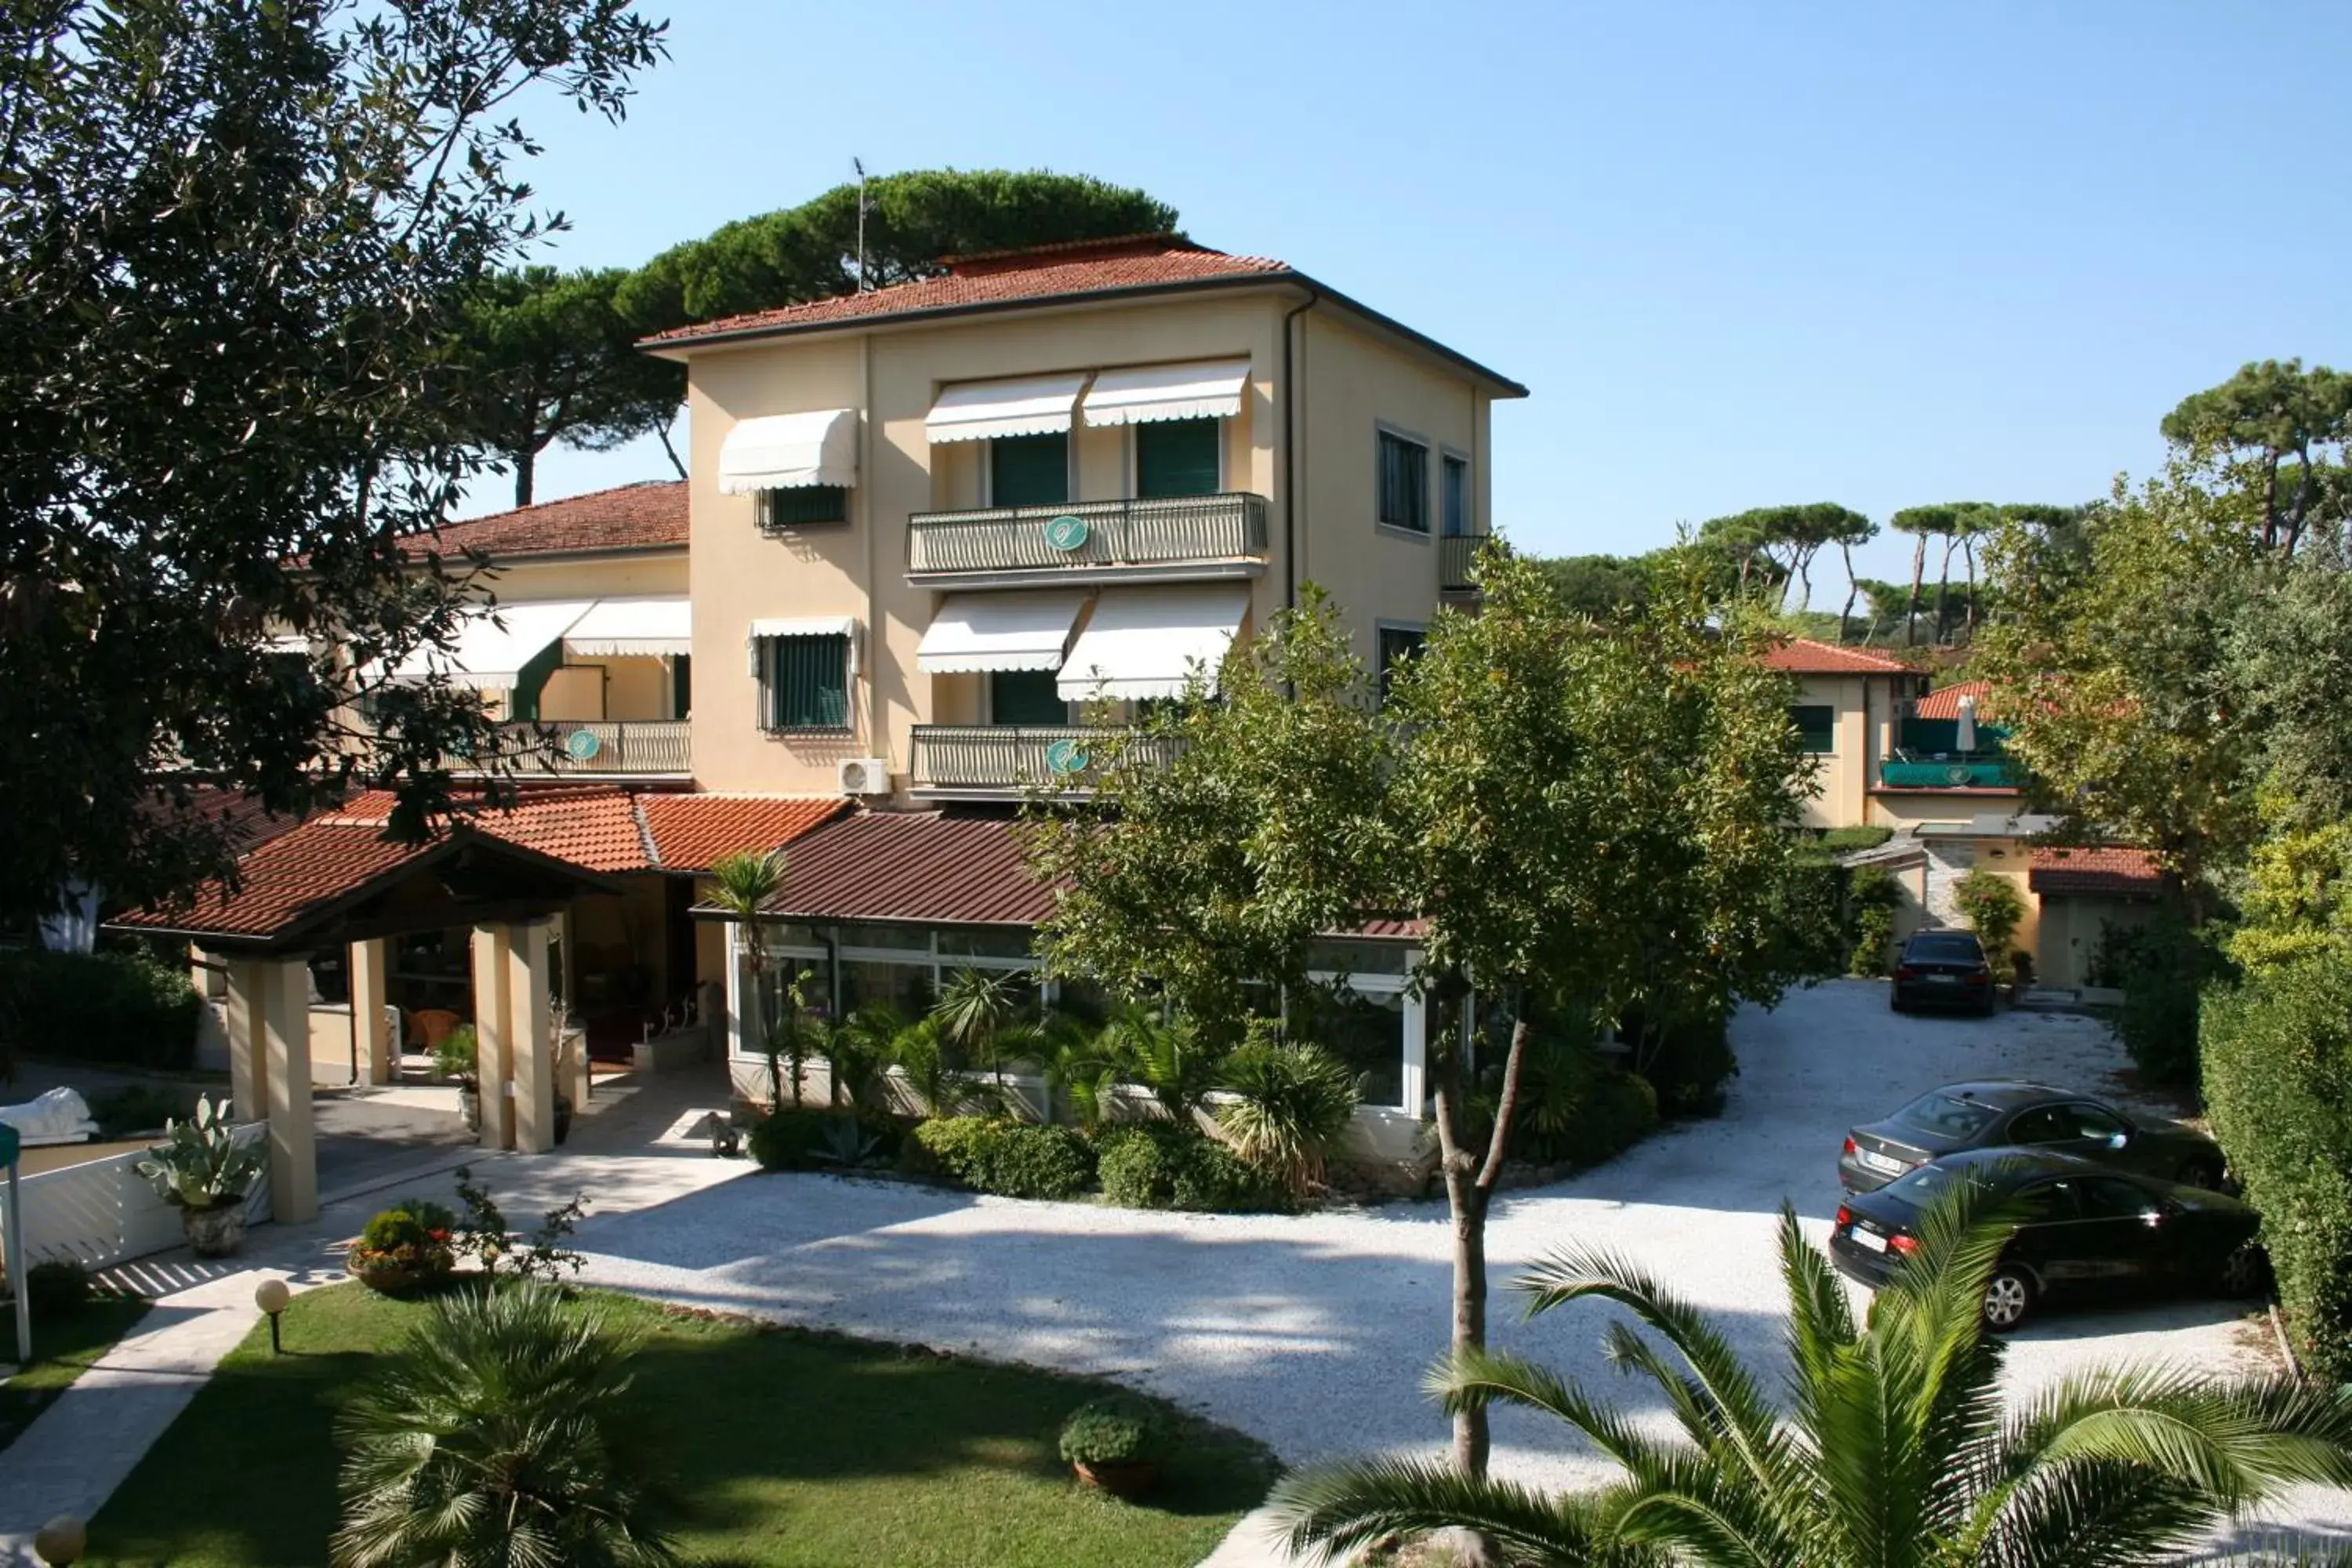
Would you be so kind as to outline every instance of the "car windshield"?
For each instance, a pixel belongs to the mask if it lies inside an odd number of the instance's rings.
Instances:
[[[1982,950],[1976,937],[1963,933],[1933,933],[1916,936],[1911,941],[1907,954],[1913,958],[1938,961],[1981,961]]]
[[[1889,1121],[1907,1131],[1946,1140],[1966,1140],[1978,1134],[1995,1118],[1995,1110],[1980,1103],[1938,1090],[1923,1095],[1894,1113]]]

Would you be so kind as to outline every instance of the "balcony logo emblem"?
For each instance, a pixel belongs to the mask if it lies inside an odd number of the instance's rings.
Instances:
[[[1947,768],[1946,773],[1947,782],[1954,785],[1964,785],[1969,783],[1972,776],[1972,770],[1969,764],[1953,764]]]
[[[1090,758],[1083,743],[1076,739],[1065,737],[1053,742],[1045,751],[1045,762],[1048,769],[1056,775],[1065,777],[1084,772],[1089,764]]]
[[[591,731],[583,729],[572,731],[564,741],[564,750],[573,761],[586,763],[596,757],[602,748],[601,738]]]
[[[1045,528],[1045,540],[1053,548],[1066,552],[1083,549],[1089,537],[1089,527],[1085,520],[1076,515],[1064,514],[1049,520]]]

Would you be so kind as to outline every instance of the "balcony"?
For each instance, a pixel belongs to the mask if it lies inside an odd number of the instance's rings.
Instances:
[[[1489,534],[1445,535],[1439,540],[1440,591],[1444,593],[1476,593],[1471,578],[1471,568],[1479,550],[1489,542]]]
[[[684,775],[690,774],[689,720],[657,721],[514,722],[499,726],[498,756],[521,776],[546,775],[572,777]]]
[[[1267,542],[1267,501],[1255,494],[1230,492],[1205,496],[1170,497],[913,514],[908,521],[907,576],[910,583],[940,586],[1026,586],[1087,580],[1187,580],[1258,576],[1265,569]]]
[[[2004,755],[1978,753],[1935,757],[1901,757],[1880,763],[1880,786],[1889,789],[2015,789],[2022,786],[2021,771]]]
[[[1091,788],[1093,773],[1118,731],[1095,727],[916,725],[911,734],[910,781],[915,793],[943,798],[997,799],[1018,797],[1033,784],[1044,784],[1055,794],[1081,794]]]

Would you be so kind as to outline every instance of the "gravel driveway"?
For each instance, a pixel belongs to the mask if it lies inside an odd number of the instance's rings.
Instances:
[[[1435,1451],[1446,1435],[1443,1416],[1418,1395],[1419,1372],[1442,1347],[1448,1312],[1447,1225],[1442,1202],[1302,1216],[1181,1215],[949,1194],[879,1182],[793,1174],[730,1180],[655,1207],[592,1222],[582,1230],[593,1280],[716,1309],[1121,1378],[1259,1436],[1292,1463],[1374,1449]],[[1940,1081],[2027,1075],[2113,1095],[2119,1056],[2101,1024],[2074,1016],[2011,1012],[1992,1020],[1893,1016],[1882,984],[1839,981],[1791,994],[1775,1013],[1745,1012],[1732,1032],[1742,1070],[1721,1120],[1679,1126],[1580,1178],[1499,1201],[1489,1226],[1497,1345],[1531,1353],[1664,1423],[1657,1401],[1612,1373],[1598,1352],[1607,1308],[1571,1309],[1525,1323],[1504,1284],[1516,1268],[1571,1239],[1621,1249],[1706,1309],[1758,1365],[1777,1372],[1782,1305],[1771,1236],[1784,1198],[1819,1241],[1837,1205],[1834,1162],[1843,1131]],[[2084,1363],[2152,1355],[2224,1371],[2271,1366],[2267,1325],[2232,1303],[2185,1300],[2120,1312],[2054,1313],[2013,1339],[2010,1376],[2021,1391]],[[1496,1423],[1497,1471],[1550,1484],[1593,1479],[1605,1470],[1555,1427],[1507,1415]],[[2295,1511],[2352,1524],[2352,1513],[2322,1498]]]

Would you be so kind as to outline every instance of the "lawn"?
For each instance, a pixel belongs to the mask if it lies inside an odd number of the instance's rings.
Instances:
[[[590,1293],[617,1321],[646,1331],[631,1398],[672,1459],[678,1536],[691,1561],[715,1568],[1021,1564],[1025,1568],[1191,1568],[1265,1492],[1274,1471],[1262,1448],[1241,1436],[1191,1421],[1160,1491],[1143,1507],[1124,1504],[1079,1489],[1055,1451],[1062,1417],[1104,1389],[1083,1380],[662,1309],[630,1298]],[[89,1564],[130,1568],[319,1568],[336,1517],[337,1404],[429,1310],[350,1285],[303,1294],[284,1316],[287,1355],[274,1358],[260,1328],[233,1353],[93,1521]]]
[[[33,1312],[33,1361],[0,1387],[0,1449],[5,1449],[69,1384],[145,1316],[150,1305],[145,1300],[100,1296],[68,1312]],[[0,1308],[0,1334],[6,1335],[6,1354],[14,1354],[13,1309]]]

